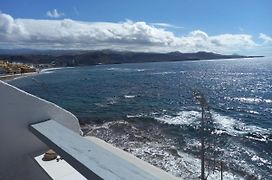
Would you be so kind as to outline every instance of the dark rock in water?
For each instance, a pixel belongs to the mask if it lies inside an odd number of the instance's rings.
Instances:
[[[172,146],[167,149],[168,151],[168,152],[177,157],[180,157],[180,155],[179,155],[177,150],[176,147]]]

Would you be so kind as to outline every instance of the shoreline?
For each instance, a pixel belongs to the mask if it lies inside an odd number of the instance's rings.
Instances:
[[[75,68],[73,67],[56,67],[52,68],[46,68],[42,69],[39,71],[27,73],[19,74],[6,74],[0,75],[0,80],[4,81],[5,82],[11,81],[16,79],[32,76],[44,73],[50,71],[63,69],[70,68]]]
[[[181,60],[175,61],[177,60],[171,61],[159,61],[141,62],[133,62],[115,63],[98,64],[86,65],[88,64],[80,66],[64,67],[55,67],[45,68],[35,72],[26,73],[22,74],[6,74],[0,75],[0,80],[5,81],[5,82],[17,79],[35,75],[42,73],[44,73],[50,71],[64,69],[68,69],[78,67],[103,65],[107,65],[124,64],[132,64],[137,63],[135,64],[142,63],[148,63],[167,62],[186,62],[190,61],[191,62],[205,61],[209,61],[226,60],[234,60],[241,59],[243,60],[255,58],[262,58],[266,56],[248,56],[248,57],[230,58],[225,58],[207,59],[195,59]]]
[[[49,71],[59,70],[64,69],[69,69],[74,68],[77,66],[73,67],[54,67],[41,69],[39,72],[42,73]]]
[[[4,81],[5,82],[17,79],[26,77],[31,76],[37,75],[39,73],[37,72],[29,72],[31,73],[17,74],[10,74],[0,75],[0,80]]]

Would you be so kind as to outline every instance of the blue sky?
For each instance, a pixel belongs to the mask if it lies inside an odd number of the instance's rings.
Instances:
[[[97,42],[92,37],[90,40],[92,45],[86,46],[87,41],[83,46],[92,49],[106,48],[108,45],[115,49],[124,49],[127,43],[130,48],[142,46],[141,42],[148,46],[148,51],[161,51],[157,46],[167,46],[167,51],[178,50],[190,51],[190,47],[185,47],[181,41],[188,43],[192,40],[191,47],[191,51],[199,50],[207,50],[230,53],[243,53],[258,52],[267,54],[271,50],[272,22],[272,0],[228,0],[224,1],[214,0],[146,0],[83,0],[79,1],[65,0],[52,1],[36,0],[2,0],[0,3],[0,9],[1,13],[12,17],[12,19],[23,27],[20,29],[31,29],[34,27],[28,22],[17,22],[19,18],[23,20],[27,19],[36,20],[32,23],[44,23],[37,20],[46,19],[52,22],[56,20],[60,22],[70,18],[74,23],[83,22],[86,24],[95,22],[112,24],[85,26],[86,32],[92,33],[94,28],[110,32],[113,27],[115,36],[117,34],[118,38],[110,36],[110,40],[102,40],[94,38],[100,42],[99,47],[92,46]],[[130,40],[125,38],[122,42],[119,38],[122,31],[122,27],[115,27],[116,24],[121,26],[125,23],[143,30],[144,36],[153,36],[150,38],[141,36],[138,31],[135,36],[132,32]],[[5,40],[2,44],[11,47],[22,47],[28,45],[33,46],[32,42],[21,39],[19,43],[12,42],[6,35]],[[49,38],[53,48],[66,48],[61,45],[62,41],[52,41],[52,37],[46,37],[47,39],[38,43],[41,48],[45,47],[50,49]],[[227,48],[217,49],[215,44],[223,46],[226,43],[230,42],[232,37],[234,41],[238,41],[239,37],[243,42],[239,45],[247,47],[240,47],[233,50],[230,49],[231,43]],[[81,38],[75,37],[71,43],[77,43],[77,46],[67,46],[67,48],[81,48],[80,42],[75,40]],[[52,31],[37,32],[38,30],[30,32],[44,35]],[[158,33],[158,36],[165,36],[166,42],[162,39],[158,40],[154,33]],[[150,26],[155,31],[148,35],[146,32]],[[204,41],[208,41],[210,48],[206,49]],[[117,39],[118,43],[108,44],[114,39]],[[157,31],[156,29],[163,29],[166,33]],[[204,39],[191,38],[193,35]],[[239,34],[251,36],[251,37],[242,36],[238,37]],[[168,32],[173,34],[173,38],[169,36]],[[70,29],[66,33],[75,32]],[[145,24],[137,24],[137,22],[144,22]],[[49,25],[58,26],[57,24],[52,23]],[[224,35],[233,35],[233,37],[229,36],[221,36]],[[65,35],[65,29],[61,26]],[[238,42],[233,43],[238,46]],[[143,50],[139,47],[139,51]],[[78,24],[73,27],[78,27]]]

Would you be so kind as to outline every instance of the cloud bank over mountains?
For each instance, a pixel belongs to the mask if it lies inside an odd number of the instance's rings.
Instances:
[[[272,37],[261,32],[258,38],[262,42],[256,43],[251,35],[247,34],[222,34],[210,36],[205,32],[198,30],[193,31],[183,36],[177,36],[166,28],[160,27],[144,22],[135,22],[128,20],[124,22],[113,23],[111,22],[85,22],[68,19],[50,20],[26,19],[14,19],[11,15],[0,12],[0,48],[33,48],[56,49],[112,49],[119,50],[142,51],[162,52],[175,51],[187,52],[204,51],[211,51],[221,53],[237,53],[246,52],[258,48],[269,47],[271,50],[272,42]],[[50,13],[54,15],[54,11]]]

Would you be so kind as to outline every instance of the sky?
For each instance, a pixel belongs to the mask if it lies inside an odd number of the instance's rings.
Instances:
[[[0,49],[30,48],[39,49],[108,49],[153,52],[164,52],[177,51],[186,52],[209,51],[226,54],[267,55],[272,55],[272,0],[266,0],[191,0],[82,0],[78,1],[66,0],[60,0],[56,1],[50,0],[0,0]]]

